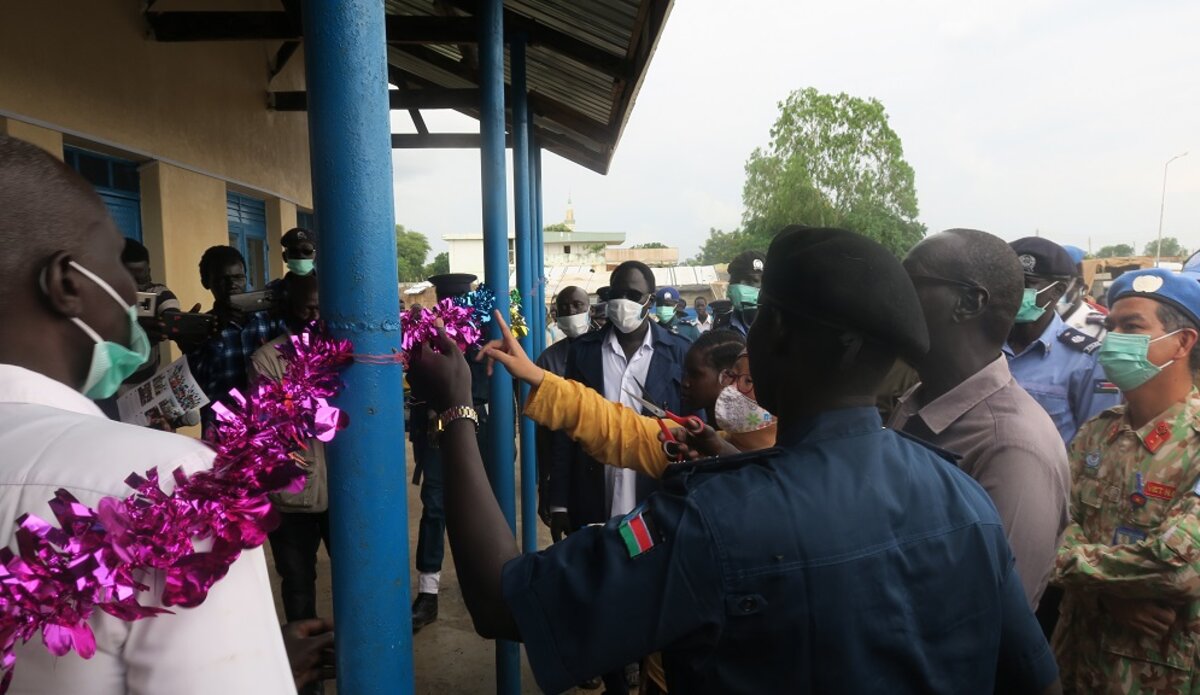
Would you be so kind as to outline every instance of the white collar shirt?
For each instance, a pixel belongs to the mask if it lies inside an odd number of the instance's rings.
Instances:
[[[262,548],[244,552],[200,606],[128,623],[97,610],[89,621],[97,641],[97,653],[87,661],[74,652],[54,658],[41,643],[40,636],[16,649],[18,657],[9,695],[32,693],[70,693],[74,695],[248,693],[260,695],[293,694],[295,690],[274,606]],[[126,497],[132,491],[123,482],[129,474],[157,467],[165,490],[172,490],[172,470],[180,468],[189,473],[211,467],[214,455],[208,447],[187,437],[110,421],[90,400],[62,383],[18,366],[0,364],[0,513],[0,542],[14,549],[15,519],[28,512],[54,523],[48,502],[61,487],[94,509],[103,496]],[[144,605],[159,606],[164,577],[155,572],[141,579],[151,588],[139,598]],[[208,549],[209,541],[197,541],[197,550]]]
[[[602,350],[602,363],[605,399],[621,403],[640,413],[643,406],[626,390],[641,394],[640,384],[645,385],[653,353],[653,331],[651,326],[646,332],[643,342],[628,360],[623,349],[617,339],[617,332],[615,328],[610,332]],[[605,492],[611,517],[627,514],[636,504],[636,471],[605,465]]]

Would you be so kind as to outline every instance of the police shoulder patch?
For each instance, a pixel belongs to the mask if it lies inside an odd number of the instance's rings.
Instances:
[[[1101,341],[1075,328],[1068,327],[1059,334],[1058,339],[1073,350],[1085,353],[1090,355],[1101,347]]]

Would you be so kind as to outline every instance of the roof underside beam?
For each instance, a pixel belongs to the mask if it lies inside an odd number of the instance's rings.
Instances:
[[[301,27],[298,17],[288,12],[168,11],[145,13],[153,38],[162,42],[267,40],[295,40],[301,38]],[[616,79],[625,80],[634,77],[634,63],[626,57],[613,54],[506,9],[504,16],[506,33],[524,33],[529,43],[543,47]],[[474,17],[464,16],[450,17],[407,15],[389,15],[386,19],[387,39],[390,44],[476,44],[478,39],[477,21]],[[471,12],[478,3],[465,0],[453,0],[451,5]]]

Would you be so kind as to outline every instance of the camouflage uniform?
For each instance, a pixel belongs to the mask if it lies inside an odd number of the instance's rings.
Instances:
[[[1071,519],[1058,552],[1055,581],[1066,589],[1060,620],[1052,641],[1066,692],[1084,693],[1200,694],[1197,645],[1200,631],[1200,392],[1193,389],[1186,403],[1177,404],[1136,431],[1131,428],[1122,405],[1108,410],[1084,424],[1071,444],[1070,457],[1072,478]],[[1157,600],[1181,605],[1177,620],[1165,638],[1154,640],[1116,624],[1099,603],[1100,592],[1116,597]]]

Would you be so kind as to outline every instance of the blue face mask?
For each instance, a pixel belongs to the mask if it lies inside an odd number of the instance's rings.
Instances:
[[[1148,358],[1149,345],[1180,332],[1176,330],[1154,339],[1144,334],[1128,334],[1109,332],[1104,339],[1097,358],[1109,380],[1123,392],[1131,391],[1143,385],[1158,375],[1163,369],[1174,362],[1173,360],[1161,365],[1155,365]]]
[[[1016,316],[1015,323],[1031,323],[1037,321],[1044,315],[1046,308],[1038,305],[1037,300],[1038,296],[1059,284],[1057,281],[1040,290],[1036,290],[1032,288],[1025,288],[1024,291],[1021,304]]]
[[[305,276],[311,273],[315,267],[315,259],[288,259],[286,263],[289,272],[296,275]]]
[[[94,341],[93,351],[86,379],[80,391],[89,398],[95,400],[111,397],[122,383],[148,360],[151,347],[148,337],[137,320],[137,306],[127,306],[118,293],[105,280],[73,261],[69,261],[71,266],[105,291],[127,314],[129,323],[130,347],[104,339],[93,329],[76,316],[70,319]]]

